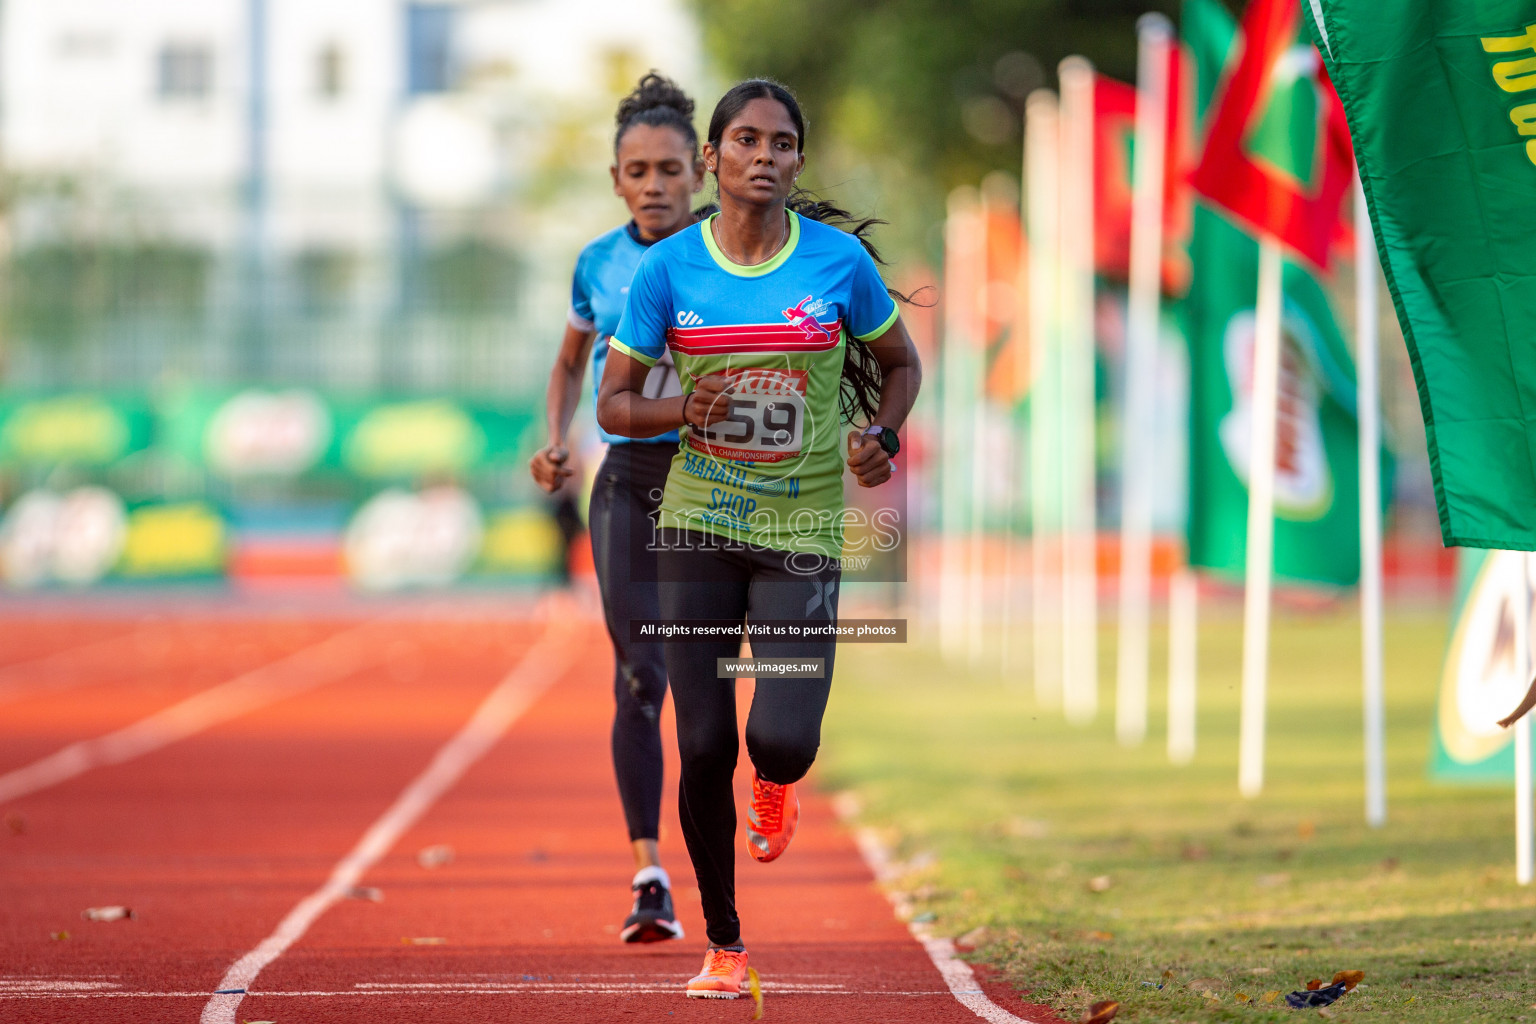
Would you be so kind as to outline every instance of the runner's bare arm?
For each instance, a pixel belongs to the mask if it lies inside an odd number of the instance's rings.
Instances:
[[[578,404],[587,361],[596,332],[567,324],[550,377],[546,398],[546,413],[549,441],[545,447],[536,452],[530,461],[530,471],[537,484],[547,492],[553,493],[573,471],[567,464],[569,453],[565,443],[568,430]]]
[[[629,437],[652,437],[683,426],[703,427],[727,418],[729,414],[729,379],[720,374],[696,378],[694,390],[687,395],[664,398],[648,398],[642,393],[651,367],[614,347],[608,355],[603,378],[600,383],[596,411],[599,424],[606,432]]]
[[[899,317],[883,334],[865,341],[882,369],[882,390],[873,423],[893,432],[902,425],[915,402],[921,383],[921,365],[916,349],[902,321]],[[856,434],[850,438],[850,451],[847,464],[862,487],[873,487],[885,482],[891,475],[890,457],[877,442]]]
[[[898,318],[883,334],[865,341],[882,369],[882,390],[873,423],[890,430],[899,430],[912,409],[921,385],[922,374],[919,356],[902,319]]]

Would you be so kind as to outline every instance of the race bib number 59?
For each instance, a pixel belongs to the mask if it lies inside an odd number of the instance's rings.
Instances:
[[[772,462],[793,458],[800,454],[805,430],[807,370],[745,368],[725,372],[734,379],[729,417],[706,428],[691,428],[689,444],[697,450],[720,459]]]

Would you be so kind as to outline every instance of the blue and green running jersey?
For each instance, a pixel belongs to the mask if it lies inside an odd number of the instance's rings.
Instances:
[[[772,548],[840,557],[842,551],[843,465],[839,395],[847,338],[870,339],[886,332],[899,315],[872,259],[853,235],[789,212],[789,237],[780,253],[757,267],[733,263],[715,244],[712,217],[653,245],[640,261],[612,347],[651,366],[670,351],[686,394],[698,377],[719,373],[735,378],[729,418],[703,430],[686,427],[670,471],[660,513],[661,525],[700,530]]]
[[[578,330],[598,332],[592,351],[592,383],[594,407],[608,352],[607,340],[618,326],[636,267],[651,244],[641,238],[632,221],[605,233],[587,244],[578,257],[572,281],[572,301],[567,321]],[[654,398],[675,396],[681,393],[676,372],[669,357],[656,363],[647,378],[645,395]],[[607,443],[652,442],[678,443],[679,434],[676,430],[650,438],[632,438],[611,434],[597,427],[600,438]]]

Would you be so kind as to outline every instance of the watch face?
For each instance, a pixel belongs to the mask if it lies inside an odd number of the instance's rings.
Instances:
[[[879,428],[874,435],[888,455],[898,454],[900,446],[899,439],[895,431],[883,428]]]

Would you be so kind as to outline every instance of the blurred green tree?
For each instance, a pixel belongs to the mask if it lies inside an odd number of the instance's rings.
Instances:
[[[808,178],[814,185],[894,221],[886,233],[894,253],[935,258],[944,195],[958,184],[977,184],[991,171],[1020,174],[1021,127],[1025,96],[1035,88],[1055,85],[1055,67],[1064,56],[1081,53],[1105,73],[1124,80],[1134,80],[1136,17],[1150,10],[1174,14],[1178,0],[890,0],[876,4],[851,0],[695,0],[709,52],[729,77],[771,76],[788,84],[802,101],[808,118]],[[707,118],[711,103],[704,98],[701,113]]]

